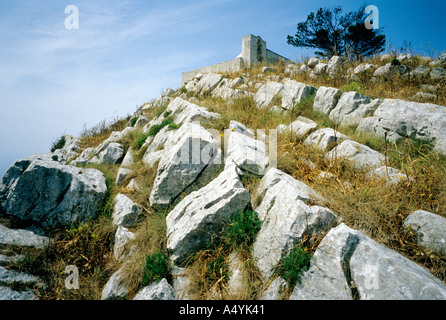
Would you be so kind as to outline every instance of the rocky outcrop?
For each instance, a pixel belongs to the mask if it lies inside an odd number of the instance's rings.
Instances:
[[[397,141],[403,138],[413,138],[422,140],[433,143],[435,150],[446,155],[446,107],[427,103],[421,103],[399,100],[385,99],[381,105],[376,109],[372,116],[366,117],[360,121],[357,130],[373,134],[381,138],[385,137],[391,141]]]
[[[204,169],[213,162],[217,152],[217,147],[213,136],[201,126],[188,122],[183,125],[173,134],[167,139],[164,145],[164,152],[161,157],[158,167],[157,175],[149,199],[152,206],[161,205],[168,205],[174,201],[178,195],[197,179]]]
[[[104,175],[100,171],[93,169],[82,169],[69,166],[34,155],[25,159],[16,161],[8,170],[2,179],[0,186],[0,199],[1,205],[6,212],[25,220],[31,220],[40,224],[45,227],[68,226],[85,221],[96,216],[105,198],[107,188]]]
[[[446,237],[445,233],[446,227],[446,218],[427,211],[417,210],[409,215],[406,219],[403,227],[414,232],[415,238],[417,242],[426,249],[434,251],[446,256]]]
[[[363,234],[348,227],[342,223],[328,233],[319,245],[311,260],[309,270],[303,273],[301,283],[296,285],[290,299],[295,300],[349,300],[353,299],[370,300],[395,300],[446,299],[446,286],[432,275],[429,271],[392,250],[377,243]]]
[[[227,168],[233,165],[242,170],[259,175],[263,175],[268,167],[269,161],[269,155],[267,146],[263,142],[250,137],[235,131],[230,133],[229,137],[225,162],[225,167]]]
[[[258,212],[259,218],[263,223],[254,243],[253,248],[253,256],[259,270],[266,281],[272,276],[275,269],[282,257],[290,253],[293,248],[297,246],[304,235],[308,236],[317,235],[327,231],[338,223],[338,218],[328,209],[318,206],[307,206],[310,197],[321,198],[319,195],[306,185],[282,173],[276,169],[270,169],[263,179],[259,187],[258,194],[264,194],[262,202],[256,210]],[[279,179],[281,175],[284,179]]]
[[[249,201],[249,192],[243,187],[235,170],[228,169],[224,171],[216,178],[206,186],[197,191],[193,192],[184,198],[168,215],[166,219],[167,225],[167,248],[172,251],[172,260],[179,264],[185,260],[192,252],[209,244],[211,240],[219,237],[224,226],[229,223],[232,216],[241,213],[245,208]]]
[[[144,288],[136,294],[133,300],[175,300],[174,292],[171,286],[165,278],[160,281],[152,284]]]

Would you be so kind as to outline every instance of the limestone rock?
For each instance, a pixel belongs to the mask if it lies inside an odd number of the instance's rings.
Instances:
[[[342,58],[339,56],[334,56],[329,60],[326,71],[329,77],[331,77],[335,76],[339,69],[342,65]]]
[[[279,278],[274,279],[267,289],[262,295],[259,300],[279,300],[280,297],[282,293],[286,290],[287,286],[287,285],[286,281],[282,278],[278,277]]]
[[[343,93],[340,98],[336,105],[331,111],[329,117],[332,121],[341,125],[341,126],[356,125],[361,121],[361,119],[372,114],[376,109],[382,103],[382,99],[377,99],[373,100],[368,97],[362,95],[357,92],[352,91]]]
[[[424,77],[428,75],[430,72],[430,68],[427,67],[423,65],[419,65],[412,73],[412,75],[418,78]]]
[[[36,294],[33,290],[17,291],[14,290],[8,287],[2,286],[0,286],[0,300],[5,301],[27,300],[35,300],[37,299]]]
[[[231,132],[237,132],[241,134],[245,135],[251,138],[254,138],[254,132],[250,129],[248,128],[244,125],[236,121],[232,120],[231,119],[228,130]]]
[[[33,160],[33,157],[16,161],[7,171],[0,184],[0,203],[5,211],[24,220],[32,220],[41,224],[46,227],[63,226],[70,226],[74,223],[81,223],[95,217],[105,197],[107,189],[104,174],[95,169],[82,169],[60,164],[54,161]]]
[[[441,80],[446,78],[446,70],[440,67],[437,67],[433,68],[429,75],[432,80]]]
[[[168,205],[199,176],[202,171],[216,159],[212,158],[216,155],[217,149],[215,141],[212,135],[202,127],[196,124],[187,122],[180,127],[165,143],[164,152],[159,163],[157,173],[151,193],[149,198],[151,205]]]
[[[128,294],[130,289],[125,283],[123,279],[123,268],[121,268],[112,275],[104,287],[102,293],[101,300],[115,300],[122,299],[126,298]]]
[[[232,132],[229,137],[227,155],[225,162],[225,167],[235,164],[240,169],[259,175],[263,175],[266,170],[269,163],[269,159],[268,148],[264,143],[237,132]]]
[[[316,75],[322,75],[326,73],[328,65],[327,63],[322,63],[320,62],[314,67],[313,72]]]
[[[121,161],[124,155],[124,150],[123,146],[119,143],[115,142],[111,142],[106,144],[100,145],[97,149],[96,147],[95,153],[98,155],[89,162],[95,163],[110,164],[116,164]]]
[[[417,210],[407,217],[404,224],[404,228],[408,229],[412,229],[415,234],[416,240],[419,244],[426,248],[440,253],[446,256],[446,237],[445,233],[446,227],[446,218],[430,212],[421,210]]]
[[[426,269],[390,249],[375,242],[358,231],[351,229],[342,223],[328,233],[319,245],[311,260],[310,269],[303,274],[301,284],[296,285],[291,296],[291,300],[330,299],[334,300],[355,298],[363,300],[415,300],[427,299],[431,300],[446,299],[446,286]]]
[[[53,155],[57,156],[57,161],[58,161],[64,164],[72,160],[78,156],[80,151],[80,139],[74,137],[70,135],[66,135],[62,137],[65,139],[65,143],[63,147],[54,151]]]
[[[127,168],[120,167],[117,174],[116,179],[116,185],[117,185],[121,184],[124,180],[132,171],[131,169],[127,169]]]
[[[276,128],[279,133],[287,133],[298,139],[302,139],[304,137],[311,131],[317,128],[317,123],[313,121],[310,119],[300,116],[293,122],[288,126],[282,125]]]
[[[335,157],[344,158],[352,162],[354,166],[360,168],[365,169],[369,168],[376,169],[382,166],[385,159],[382,154],[366,146],[351,140],[345,140],[342,142],[328,153],[326,154],[326,158],[330,159],[334,159]]]
[[[306,99],[316,92],[317,89],[315,87],[307,85],[303,83],[298,82],[294,80],[288,80],[290,79],[284,81],[283,91],[281,91],[282,97],[282,108],[287,109],[293,109],[294,106],[303,100]]]
[[[143,210],[141,206],[133,202],[133,201],[123,194],[118,194],[114,200],[114,208],[112,217],[113,221],[113,224],[117,226],[121,225],[125,227],[133,227],[139,215]]]
[[[307,66],[313,69],[315,67],[319,64],[320,60],[317,58],[310,58],[308,62],[307,61]]]
[[[256,196],[264,199],[262,202],[255,210],[262,222],[265,218],[271,205],[275,203],[276,199],[280,194],[286,191],[291,198],[296,198],[307,204],[311,204],[317,201],[322,203],[325,199],[307,185],[276,168],[269,168],[263,178],[262,178],[256,191]]]
[[[372,117],[367,117],[361,120],[357,128],[357,130],[373,134],[381,138],[385,137],[391,141],[397,141],[405,137],[418,139],[434,143],[434,150],[441,153],[446,154],[446,108],[442,106],[426,103],[420,103],[395,99],[385,99],[383,103],[376,109]]]
[[[275,82],[269,81],[271,82],[266,82],[257,92],[255,96],[255,101],[257,105],[258,108],[265,108],[269,106],[272,102],[274,97],[278,95],[283,91],[284,87],[283,85],[277,82]]]
[[[11,229],[4,226],[0,224],[0,245],[9,245],[22,246],[42,248],[46,247],[50,242],[49,238],[44,236],[38,235],[32,231],[20,229]]]
[[[204,94],[209,93],[215,88],[222,79],[222,77],[220,74],[212,73],[208,73],[203,76],[200,79],[196,85],[195,88],[200,94]]]
[[[313,110],[320,112],[325,115],[329,115],[330,113],[335,107],[342,93],[339,89],[335,88],[321,86],[317,91],[315,97],[313,106]]]
[[[166,219],[167,225],[167,248],[173,252],[171,257],[174,262],[180,263],[186,259],[193,251],[201,248],[207,245],[211,240],[219,237],[223,227],[228,223],[233,215],[238,214],[244,210],[249,201],[249,193],[243,186],[240,181],[238,176],[234,170],[226,169],[220,175],[203,188],[188,195],[180,202],[176,206],[168,215]]]
[[[119,225],[115,234],[115,238],[113,250],[114,258],[117,260],[121,258],[121,259],[125,257],[124,250],[126,245],[130,240],[134,239],[135,235],[134,233],[130,231],[125,227],[121,225]]]
[[[374,65],[367,63],[361,63],[363,64],[359,64],[354,70],[354,74],[357,75],[367,72],[368,72],[372,71],[375,67]]]
[[[268,202],[268,209],[263,219],[263,223],[259,232],[253,245],[253,257],[260,272],[265,280],[271,277],[282,257],[290,253],[299,243],[303,235],[309,236],[320,234],[329,230],[338,223],[338,217],[329,210],[319,206],[307,206],[301,199],[300,193],[294,192],[296,189],[288,185],[284,185],[275,194],[274,202],[267,194],[262,202]]]
[[[382,166],[370,172],[370,175],[374,177],[378,177],[383,178],[386,180],[386,185],[396,185],[403,182],[407,182],[412,181],[412,178],[403,173],[399,170],[391,167],[386,166]]]
[[[380,67],[375,70],[374,75],[375,77],[384,78],[388,78],[394,76],[403,75],[406,71],[406,67],[402,65],[393,65],[389,63],[384,66]]]
[[[147,286],[137,293],[133,300],[175,300],[175,295],[173,290],[171,286],[164,277],[161,281],[152,284]]]
[[[197,105],[190,102],[177,97],[169,103],[166,112],[170,112],[172,117],[175,124],[180,125],[187,122],[199,121],[204,123],[210,120],[220,117],[220,115],[209,111],[205,108]],[[164,119],[162,114],[158,122],[161,123]]]
[[[312,146],[322,151],[329,151],[335,144],[340,142],[344,140],[349,140],[349,137],[331,128],[323,128],[317,130],[313,132],[304,140],[304,144]]]

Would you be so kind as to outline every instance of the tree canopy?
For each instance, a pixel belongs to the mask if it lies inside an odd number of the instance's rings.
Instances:
[[[297,24],[297,33],[293,36],[287,35],[287,43],[296,47],[313,48],[319,50],[314,53],[321,57],[329,58],[335,55],[341,56],[346,55],[350,58],[360,59],[365,56],[369,56],[384,50],[385,41],[385,35],[381,34],[381,30],[370,29],[366,28],[365,23],[366,15],[362,6],[358,11],[354,11],[343,14],[341,7],[336,7],[332,9],[321,8],[315,13],[310,13],[305,22],[301,22]]]

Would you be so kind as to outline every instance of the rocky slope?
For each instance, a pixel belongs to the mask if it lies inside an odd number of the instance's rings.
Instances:
[[[234,78],[217,74],[200,74],[178,91],[169,90],[155,101],[144,105],[135,113],[136,122],[120,132],[114,132],[98,146],[81,150],[80,139],[67,136],[65,146],[51,153],[35,155],[14,162],[0,182],[0,204],[4,217],[13,217],[25,221],[31,226],[26,229],[14,229],[0,225],[1,263],[9,268],[0,267],[0,299],[36,299],[35,289],[46,285],[35,276],[14,271],[14,266],[22,257],[8,254],[8,247],[29,246],[39,250],[52,244],[47,230],[78,225],[97,217],[106,199],[108,187],[104,174],[96,169],[84,169],[84,164],[105,164],[119,167],[114,183],[125,183],[126,190],[141,188],[136,179],[126,179],[131,176],[136,160],[156,171],[152,190],[146,195],[152,208],[168,210],[166,217],[166,244],[170,259],[172,279],[164,279],[149,284],[136,293],[131,293],[122,268],[112,275],[102,291],[102,299],[130,298],[139,299],[185,299],[190,297],[187,258],[223,236],[224,228],[250,207],[255,211],[261,224],[249,251],[265,285],[258,297],[262,299],[278,299],[287,287],[287,282],[275,273],[280,264],[304,239],[315,237],[323,239],[316,246],[307,270],[301,271],[301,279],[295,287],[288,288],[290,299],[446,299],[446,285],[427,269],[343,223],[339,212],[332,211],[324,197],[309,186],[274,166],[270,145],[242,123],[232,120],[222,142],[220,134],[205,125],[223,116],[200,106],[200,96],[226,100],[251,97],[259,109],[268,109],[275,113],[284,114],[309,97],[314,97],[313,110],[329,118],[338,127],[357,126],[356,130],[397,142],[404,138],[424,140],[433,145],[435,152],[446,155],[446,108],[438,105],[389,99],[372,99],[357,92],[343,92],[336,88],[310,86],[292,79],[269,75],[270,70],[264,69],[265,73],[257,76],[248,73]],[[301,116],[277,127],[278,135],[291,134],[304,144],[324,153],[327,159],[347,159],[353,167],[366,171],[369,179],[384,179],[388,185],[394,186],[413,179],[404,172],[386,165],[386,156],[332,128],[323,128],[311,119]],[[144,208],[122,192],[114,197],[112,222],[116,229],[114,240],[113,257],[124,264],[138,248],[128,245],[135,238],[134,227]],[[419,245],[444,256],[446,252],[446,217],[420,210],[409,215],[403,227],[413,230]],[[323,72],[333,76],[340,62],[335,58],[326,63],[311,59],[305,66],[288,65],[286,69],[288,75],[305,72],[315,76]],[[228,291],[237,292],[248,280],[244,271],[245,265],[235,250],[229,263]],[[124,145],[125,138],[138,130],[147,133],[156,126],[160,129],[154,134],[148,135],[140,150],[145,150],[141,158],[135,159],[136,151]],[[260,182],[254,191],[249,192],[242,177],[256,175]],[[375,77],[390,77],[394,67],[386,65],[373,71]],[[436,65],[432,70],[417,69],[422,76],[441,77],[441,67]],[[150,118],[146,115],[164,105],[162,114]],[[365,65],[352,72],[358,74],[375,67]],[[168,117],[174,125],[162,125]]]

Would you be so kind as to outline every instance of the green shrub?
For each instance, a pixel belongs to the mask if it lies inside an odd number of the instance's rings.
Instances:
[[[138,119],[138,117],[135,117],[131,118],[130,122],[130,126],[133,127],[134,127],[134,126],[136,123]]]
[[[165,113],[164,111],[163,117],[165,118],[169,117],[172,112],[173,111],[166,111]]]
[[[149,135],[148,133],[142,133],[133,141],[132,146],[134,148],[137,150],[139,150],[144,144]]]
[[[175,130],[180,128],[180,126],[174,123],[172,123],[168,125],[168,128],[172,130]]]
[[[57,139],[53,142],[50,150],[53,152],[64,147],[66,142],[65,136],[62,136],[58,139]]]
[[[310,265],[311,255],[301,248],[297,246],[289,255],[281,259],[278,269],[278,273],[288,284],[289,288],[293,288],[297,283],[301,283],[301,278],[302,272],[308,270]]]
[[[169,269],[170,262],[168,257],[162,252],[159,251],[147,256],[145,265],[143,273],[143,279],[142,283],[144,287],[156,281],[158,282],[164,278],[168,279],[170,274],[170,267]]]
[[[153,136],[157,134],[160,130],[166,126],[171,124],[174,121],[170,118],[166,118],[161,124],[157,125],[155,125],[151,126],[148,132],[148,136]]]
[[[251,210],[248,210],[233,217],[231,223],[227,227],[225,231],[224,240],[226,244],[234,249],[240,248],[241,247],[245,248],[249,248],[254,241],[256,236],[260,229],[261,223],[256,212]]]
[[[393,66],[397,66],[402,64],[401,63],[397,58],[393,58],[391,61],[391,65]]]

